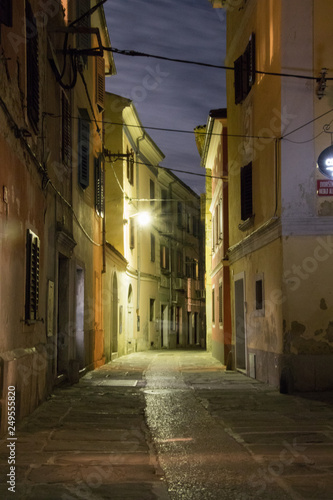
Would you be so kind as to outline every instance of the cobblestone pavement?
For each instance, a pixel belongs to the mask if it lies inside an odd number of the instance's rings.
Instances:
[[[333,500],[333,394],[280,395],[276,390],[236,372],[228,372],[205,351],[187,351],[152,351],[125,356],[86,375],[77,385],[57,388],[50,398],[20,424],[14,439],[5,436],[0,443],[0,499],[51,500],[197,500],[248,500],[252,499],[285,500]],[[8,459],[15,457],[15,494],[8,490],[10,477]]]

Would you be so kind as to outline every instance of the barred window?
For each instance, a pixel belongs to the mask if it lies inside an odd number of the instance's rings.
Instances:
[[[28,321],[35,321],[38,317],[39,293],[39,265],[40,245],[40,241],[38,236],[30,230],[27,231],[26,254],[26,290],[25,313],[25,319]]]

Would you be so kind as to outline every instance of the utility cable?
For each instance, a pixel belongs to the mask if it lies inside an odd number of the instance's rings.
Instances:
[[[189,64],[226,70],[235,70],[234,66],[219,65],[213,64],[190,60],[173,58],[159,55],[146,53],[133,50],[124,50],[111,47],[104,47],[103,45],[102,50],[115,53],[122,55],[133,57],[144,57],[181,63],[184,64]],[[283,73],[262,71],[258,70],[254,70],[255,73],[265,75],[272,76],[287,77],[304,79],[311,80],[317,80],[318,78],[313,76],[309,76],[297,74]],[[333,80],[333,78],[324,78],[327,80]],[[83,51],[80,52],[84,53]]]

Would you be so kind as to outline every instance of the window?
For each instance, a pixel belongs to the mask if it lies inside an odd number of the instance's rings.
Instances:
[[[129,243],[130,249],[134,249],[135,247],[135,220],[134,218],[130,218],[129,221]]]
[[[26,256],[26,290],[25,313],[25,319],[28,321],[35,321],[38,317],[39,291],[39,265],[40,243],[39,237],[30,230],[28,230],[27,233]]]
[[[168,212],[168,204],[167,200],[168,196],[168,193],[166,189],[162,189],[161,192],[161,197],[162,201],[161,204],[161,208],[162,214],[167,214]]]
[[[131,156],[127,147],[127,149],[127,177],[129,184],[134,185],[134,159],[132,154]]]
[[[168,270],[169,268],[169,249],[167,246],[163,245],[160,248],[160,265],[162,269],[164,269]]]
[[[251,217],[253,215],[252,196],[252,163],[250,163],[241,169],[241,219],[244,221]]]
[[[192,272],[192,278],[197,279],[199,278],[199,264],[197,259],[192,259],[192,266],[191,264]]]
[[[193,221],[193,236],[196,237],[198,236],[198,228],[199,222],[196,216],[193,216],[192,223]]]
[[[71,135],[72,131],[71,130],[71,117],[69,101],[65,93],[66,92],[62,92],[62,161],[67,167],[71,167],[71,154],[72,150]]]
[[[191,266],[191,262],[190,258],[186,256],[185,261],[185,274],[187,278],[191,278],[192,277],[191,273],[192,271]]]
[[[245,51],[234,63],[235,92],[235,104],[238,104],[244,100],[249,93],[255,81],[255,36],[253,32]]]
[[[215,321],[215,288],[213,288],[212,291],[212,322],[214,325]]]
[[[255,306],[256,312],[260,315],[264,315],[264,295],[263,278],[263,274],[261,273],[256,276],[255,283]]]
[[[223,236],[223,211],[222,198],[219,203],[219,223],[218,232],[219,240],[222,240]]]
[[[39,117],[39,62],[38,29],[37,31],[36,19],[33,14],[30,3],[27,0],[26,5],[26,38],[27,74],[27,114],[30,122],[35,132],[38,133]]]
[[[182,277],[183,275],[183,257],[182,252],[178,251],[177,252],[177,257],[176,255],[177,263],[177,268],[176,266],[177,272],[177,277]]]
[[[12,0],[0,0],[0,25],[3,24],[9,27],[13,26],[12,25]]]
[[[105,87],[105,62],[103,57],[99,56],[100,57],[95,57],[96,80],[96,90],[95,101],[99,112],[101,113],[104,109]]]
[[[155,235],[151,233],[151,262],[155,262]]]
[[[150,321],[154,321],[155,319],[155,299],[150,298]]]
[[[183,209],[182,204],[181,202],[177,202],[177,226],[180,228],[182,228],[183,224]]]
[[[222,285],[220,282],[219,287],[218,304],[218,305],[219,323],[222,323],[223,319],[223,298]]]
[[[214,229],[215,237],[214,235],[215,246],[217,246],[219,241],[219,236],[218,232],[219,224],[219,208],[217,204],[215,207],[214,224]]]
[[[154,205],[155,201],[154,202],[155,196],[155,185],[153,180],[151,178],[150,181],[150,205]]]
[[[78,33],[77,38],[77,48],[83,50],[91,48],[90,33]],[[84,14],[89,11],[90,7],[90,0],[81,0],[78,2],[76,2],[77,6],[77,19],[81,17]],[[82,28],[90,28],[90,15],[86,15],[75,25]],[[81,59],[85,66],[89,60],[87,55],[81,55]]]
[[[95,208],[97,213],[100,217],[104,217],[104,171],[102,163],[102,157],[100,156],[97,158],[95,158]]]
[[[187,213],[186,214],[186,229],[188,233],[191,233],[191,214]]]
[[[79,111],[80,116],[78,122],[79,141],[78,148],[78,180],[80,185],[84,190],[89,184],[89,164],[90,142],[90,129],[89,116],[86,110]]]

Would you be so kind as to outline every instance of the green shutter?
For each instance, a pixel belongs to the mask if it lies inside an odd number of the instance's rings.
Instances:
[[[79,146],[78,169],[78,180],[81,187],[85,189],[89,186],[89,153],[90,125],[88,121],[83,119],[79,119]]]

